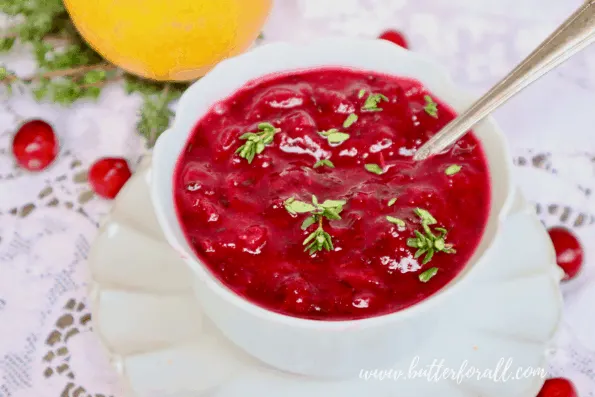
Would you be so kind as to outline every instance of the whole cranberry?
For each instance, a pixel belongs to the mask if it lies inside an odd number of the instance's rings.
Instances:
[[[98,195],[104,198],[111,199],[115,198],[121,189],[131,176],[131,172],[126,160],[122,158],[101,158],[94,163],[90,168],[88,177],[92,190]]]
[[[573,384],[570,380],[563,378],[554,378],[546,380],[544,384],[537,397],[578,397],[578,393]]]
[[[379,39],[381,39],[389,41],[403,48],[408,49],[409,47],[408,43],[404,36],[401,32],[394,30],[386,30],[386,31],[382,33],[379,37]]]
[[[556,254],[556,261],[559,267],[560,267],[564,270],[565,274],[564,280],[569,280],[575,277],[582,267],[584,259],[584,251],[577,237],[568,229],[561,227],[552,227],[548,232],[554,246]]]
[[[48,167],[55,159],[58,153],[58,141],[51,125],[42,120],[31,120],[21,125],[21,126],[13,138],[12,147],[13,154],[18,164],[22,167],[30,171],[39,171]]]

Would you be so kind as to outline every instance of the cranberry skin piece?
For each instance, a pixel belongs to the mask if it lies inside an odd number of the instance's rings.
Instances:
[[[103,198],[114,199],[121,189],[131,176],[131,172],[126,160],[122,158],[103,158],[96,161],[89,170],[89,182],[94,192]]]
[[[342,270],[338,272],[338,277],[353,288],[357,290],[372,289],[379,289],[385,287],[382,281],[375,273],[373,269],[367,268],[362,269],[350,269]]]
[[[403,34],[401,32],[394,30],[388,30],[384,32],[379,36],[379,39],[381,39],[389,41],[403,48],[408,49],[409,47],[408,43],[405,38]]]
[[[313,286],[299,276],[296,276],[286,281],[285,286],[285,299],[282,307],[287,311],[295,313],[305,314],[314,309],[314,305],[317,303],[315,298],[316,292]]]
[[[267,237],[268,233],[267,229],[261,226],[255,225],[251,226],[244,231],[244,233],[240,234],[239,239],[244,247],[246,249],[250,251],[257,251],[261,247],[267,242]]]
[[[200,222],[206,224],[219,222],[220,218],[220,214],[218,209],[215,204],[211,202],[209,198],[202,196],[196,196],[191,199],[190,203],[191,207],[191,217]]]
[[[544,384],[537,397],[578,397],[578,393],[572,382],[567,379],[563,378],[554,378],[546,380]]]
[[[569,280],[575,277],[582,267],[583,263],[584,251],[577,237],[568,229],[561,227],[555,227],[548,230],[549,235],[555,248],[557,265],[564,270],[565,274],[564,280]]]
[[[39,171],[48,167],[55,159],[58,153],[58,141],[52,127],[46,122],[42,120],[32,120],[23,124],[19,129],[13,138],[12,147],[13,154],[18,164],[22,167],[30,171]]]

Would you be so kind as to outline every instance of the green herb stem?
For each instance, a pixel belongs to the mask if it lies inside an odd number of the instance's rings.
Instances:
[[[30,76],[22,77],[0,65],[0,82],[10,95],[15,84],[22,84],[27,86],[38,101],[47,100],[63,105],[69,105],[82,98],[95,98],[99,96],[103,87],[107,84],[124,78],[124,87],[127,94],[137,93],[142,95],[143,99],[137,122],[138,133],[146,138],[147,146],[152,146],[158,136],[168,127],[173,114],[170,108],[171,102],[177,99],[189,83],[158,82],[131,75],[106,60],[89,45],[78,32],[72,22],[62,0],[5,0],[0,2],[0,12],[15,18],[10,18],[12,25],[6,27],[0,36],[0,53],[11,51],[17,41],[32,47],[38,72]]]
[[[41,73],[28,77],[20,78],[13,74],[8,74],[6,78],[2,79],[1,82],[10,83],[18,81],[27,82],[32,82],[62,77],[67,77],[78,76],[90,71],[106,71],[115,70],[118,68],[113,65],[105,63],[99,63],[101,64],[88,65],[64,69],[58,70],[54,70]]]
[[[312,195],[311,203],[300,201],[292,197],[285,200],[284,205],[287,211],[292,215],[308,213],[309,215],[303,222],[301,226],[301,230],[306,230],[314,224],[318,224],[317,229],[306,237],[302,243],[305,247],[304,251],[308,251],[310,255],[323,250],[332,251],[334,248],[331,236],[324,230],[323,223],[325,217],[329,221],[341,219],[340,214],[346,202],[343,200],[326,200],[320,203],[315,195]]]

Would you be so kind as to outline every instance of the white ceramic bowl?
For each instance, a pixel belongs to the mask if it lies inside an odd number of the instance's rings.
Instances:
[[[215,103],[228,97],[248,82],[268,74],[332,66],[338,66],[414,78],[422,82],[429,90],[458,111],[471,104],[472,98],[455,86],[439,66],[419,55],[382,40],[338,39],[325,39],[307,45],[269,44],[221,63],[202,79],[192,85],[181,98],[174,123],[159,139],[154,150],[152,188],[152,196],[157,218],[170,245],[179,252],[195,275],[195,291],[206,313],[228,338],[247,352],[266,363],[279,369],[305,375],[325,377],[344,377],[356,375],[363,368],[384,368],[419,347],[435,330],[434,325],[446,306],[453,304],[452,294],[464,294],[467,289],[461,287],[479,261],[491,261],[494,256],[490,249],[511,203],[512,193],[510,156],[503,136],[491,120],[487,119],[474,129],[484,147],[489,165],[492,188],[492,206],[486,231],[475,254],[461,274],[441,291],[420,303],[400,312],[366,319],[349,321],[313,321],[287,316],[269,311],[245,300],[223,285],[195,255],[184,236],[174,209],[173,176],[176,163],[194,126],[212,107]]]

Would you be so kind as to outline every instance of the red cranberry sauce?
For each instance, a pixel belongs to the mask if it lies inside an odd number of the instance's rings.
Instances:
[[[175,202],[182,227],[197,255],[225,285],[248,300],[267,309],[295,317],[324,320],[360,319],[398,311],[430,297],[457,276],[475,251],[486,225],[490,203],[490,189],[487,163],[479,142],[473,134],[468,134],[449,152],[419,163],[412,161],[414,150],[456,116],[417,81],[371,73],[338,69],[322,69],[286,75],[277,75],[249,84],[229,98],[219,103],[198,122],[177,165],[174,186]],[[311,205],[314,194],[320,204],[327,200],[344,200],[345,204],[335,209],[342,219],[334,220],[315,212],[291,214],[284,203],[291,198]],[[266,131],[273,141],[267,140],[263,132],[253,144],[268,142],[249,164],[250,152],[239,149],[250,140],[244,133]],[[304,251],[303,241],[320,226],[331,237],[332,249],[321,239],[314,238],[314,252]],[[423,220],[416,208],[427,210],[437,222]],[[315,222],[303,231],[301,225],[312,214]],[[319,133],[332,129],[349,135],[332,136]],[[427,237],[423,222],[435,238],[426,240],[415,232]],[[435,251],[428,263],[422,264],[429,251]],[[421,241],[421,256],[414,258]],[[330,163],[313,165],[326,158]]]

